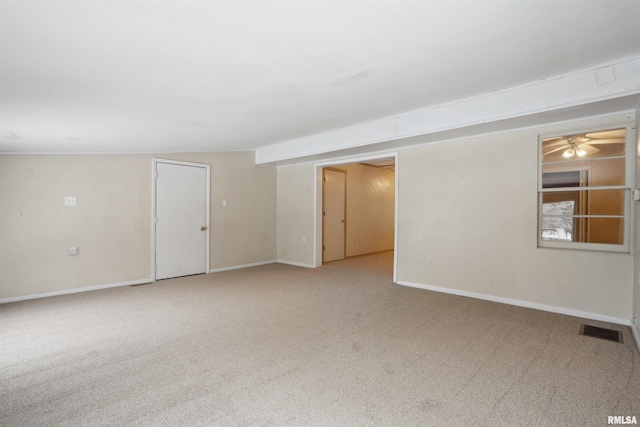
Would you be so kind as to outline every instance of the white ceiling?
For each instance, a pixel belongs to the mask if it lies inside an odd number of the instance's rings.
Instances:
[[[0,2],[1,32],[1,153],[39,153],[176,152],[252,150],[406,112],[439,105],[558,76],[623,58],[640,56],[640,1],[377,1],[295,1],[281,2],[267,1],[6,1]]]

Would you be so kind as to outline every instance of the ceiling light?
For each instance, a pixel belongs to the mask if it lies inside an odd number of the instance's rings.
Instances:
[[[576,155],[579,157],[582,157],[586,155],[587,154],[585,150],[581,148],[578,147],[576,151]]]
[[[562,155],[563,157],[568,159],[569,158],[574,156],[575,154],[575,150],[572,148],[568,148],[570,149],[565,150]]]

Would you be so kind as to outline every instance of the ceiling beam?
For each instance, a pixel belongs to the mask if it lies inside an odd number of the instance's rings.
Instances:
[[[479,125],[495,122],[506,123],[510,120],[522,127],[528,116],[535,117],[548,112],[599,103],[640,93],[640,57],[625,58],[590,68],[458,101],[405,113],[331,131],[269,145],[256,150],[256,164],[276,164],[291,163],[298,159],[335,152],[360,148],[371,151],[388,142],[424,135],[435,134],[465,128],[472,130]]]

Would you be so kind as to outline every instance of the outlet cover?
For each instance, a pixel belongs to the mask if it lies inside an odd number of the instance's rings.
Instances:
[[[76,206],[77,204],[77,198],[74,196],[67,196],[64,198],[65,204],[65,206]]]

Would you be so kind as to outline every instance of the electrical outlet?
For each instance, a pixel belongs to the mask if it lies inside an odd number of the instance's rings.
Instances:
[[[78,248],[74,246],[75,247],[69,247],[68,250],[68,255],[71,256],[76,256],[78,252]]]
[[[635,313],[633,317],[633,324],[636,325],[637,325],[638,315],[638,313]]]
[[[301,242],[304,243],[306,243],[306,236],[302,236],[301,238]]]

